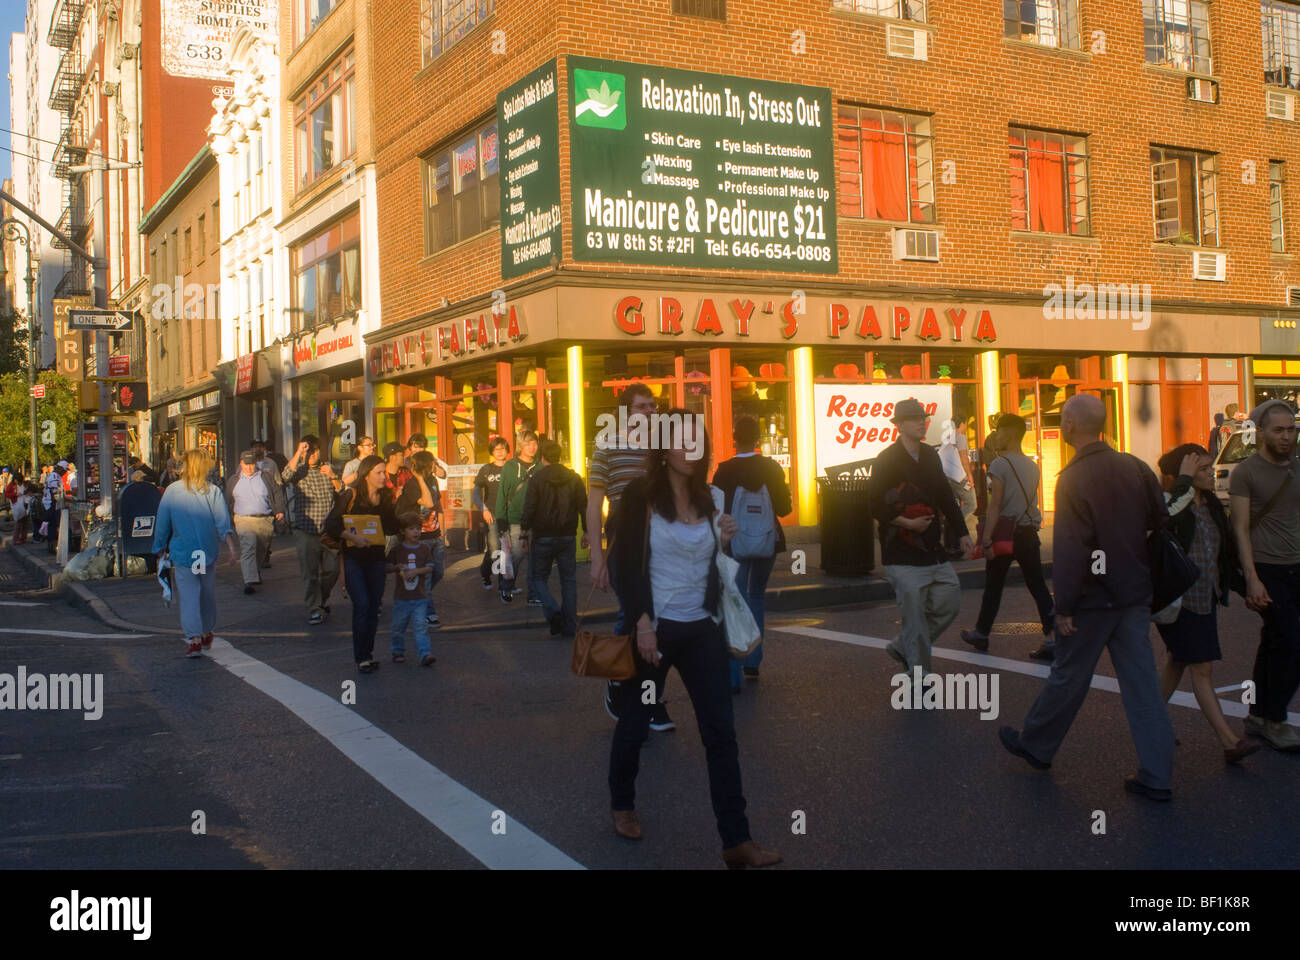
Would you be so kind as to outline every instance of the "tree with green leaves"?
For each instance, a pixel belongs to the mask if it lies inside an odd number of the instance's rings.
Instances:
[[[71,459],[76,449],[76,425],[86,417],[78,408],[75,382],[52,371],[42,371],[37,381],[45,386],[45,397],[37,400],[38,455],[41,463],[53,463],[60,459]],[[26,372],[0,374],[0,464],[17,468],[28,461],[30,454],[29,408],[30,396]],[[30,467],[24,472],[29,475],[40,468],[34,470]]]
[[[15,310],[0,312],[0,375],[20,372],[25,373],[29,363],[28,346],[29,332],[27,319]]]

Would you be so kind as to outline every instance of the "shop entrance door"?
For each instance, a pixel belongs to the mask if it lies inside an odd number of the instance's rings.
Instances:
[[[363,411],[364,407],[364,394],[353,392],[329,392],[323,391],[316,394],[318,433],[328,459],[338,463],[346,462],[354,456],[354,444],[359,441],[365,430]]]

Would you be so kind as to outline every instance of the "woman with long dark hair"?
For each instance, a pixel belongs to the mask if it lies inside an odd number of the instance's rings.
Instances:
[[[1190,672],[1193,693],[1211,727],[1222,743],[1225,763],[1236,763],[1259,749],[1259,743],[1241,738],[1226,723],[1212,681],[1212,663],[1222,659],[1217,626],[1217,606],[1227,606],[1231,590],[1244,594],[1245,585],[1227,515],[1214,490],[1213,462],[1207,450],[1196,443],[1186,443],[1162,455],[1157,464],[1169,488],[1166,497],[1172,531],[1201,573],[1192,587],[1180,599],[1176,619],[1167,623],[1157,622],[1157,628],[1170,654],[1161,673],[1162,693],[1166,702],[1179,685],[1183,672]]]
[[[352,605],[352,624],[354,657],[360,673],[372,673],[378,666],[372,655],[386,579],[385,537],[399,533],[392,492],[387,489],[384,457],[368,456],[360,462],[357,482],[338,498],[323,527],[325,535],[341,543],[345,582]],[[373,530],[371,539],[361,533],[367,529]],[[346,525],[344,517],[352,518]]]
[[[708,438],[700,419],[683,408],[669,411],[681,426],[668,449],[652,451],[649,474],[625,489],[613,541],[615,586],[632,630],[638,676],[629,684],[637,693],[652,688],[657,668],[676,667],[691,699],[706,752],[712,803],[723,845],[723,861],[731,868],[767,866],[781,861],[780,854],[757,847],[750,836],[741,781],[729,679],[729,656],[720,620],[721,579],[717,565],[717,552],[726,548],[737,528],[734,518],[722,514],[718,522],[720,537],[714,533],[715,497],[706,477],[710,461]],[[628,839],[641,839],[641,829],[634,805],[640,750],[648,735],[652,707],[639,695],[627,697],[612,739],[609,778],[615,832]]]

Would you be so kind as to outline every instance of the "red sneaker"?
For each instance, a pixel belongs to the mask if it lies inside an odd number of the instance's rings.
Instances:
[[[202,637],[201,644],[202,650],[206,651],[210,649],[213,639],[213,633],[209,633]]]
[[[186,658],[200,658],[202,655],[202,643],[198,640],[190,641],[186,654]]]

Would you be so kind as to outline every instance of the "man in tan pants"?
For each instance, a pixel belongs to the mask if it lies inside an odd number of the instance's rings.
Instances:
[[[283,490],[267,472],[259,469],[256,454],[250,450],[241,454],[240,471],[229,478],[226,485],[227,502],[234,520],[234,529],[240,544],[240,557],[245,594],[252,594],[261,582],[259,559],[268,553],[274,530],[274,524],[284,520],[286,505]]]

